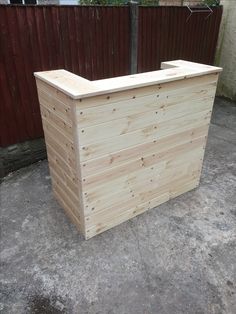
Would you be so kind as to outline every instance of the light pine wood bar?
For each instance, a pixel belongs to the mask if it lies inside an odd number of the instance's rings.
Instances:
[[[95,81],[90,81],[64,70],[58,70],[35,73],[48,157],[52,186],[55,197],[86,239],[90,238],[179,195],[197,187],[199,183],[209,126],[218,78],[221,68],[181,60],[162,62],[162,70]]]

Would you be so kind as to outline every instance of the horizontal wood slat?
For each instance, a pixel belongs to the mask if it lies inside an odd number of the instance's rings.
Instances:
[[[211,110],[212,104],[212,96],[210,97],[205,97],[195,100],[192,96],[191,107],[190,104],[190,100],[184,103],[184,101],[170,107],[163,102],[160,102],[160,104],[155,106],[152,111],[149,111],[127,116],[121,119],[104,123],[86,128],[79,129],[79,133],[80,141],[81,145],[89,145],[87,144],[98,142],[111,137],[118,136],[147,127],[151,124],[151,125],[178,118],[203,111],[207,109]]]
[[[164,109],[171,106],[182,103],[186,103],[199,100],[206,99],[214,96],[215,83],[203,85],[198,88],[195,87],[189,90],[187,88],[180,91],[178,89],[176,93],[165,93],[165,95],[160,95],[158,93],[137,98],[133,96],[132,100],[128,100],[121,103],[120,102],[103,105],[86,109],[80,110],[80,106],[78,106],[77,117],[79,128],[84,129],[84,136],[86,133],[86,127],[93,126],[99,124],[103,124],[106,122],[112,123],[112,121],[117,119],[124,118],[129,118],[130,116],[140,114],[151,111]]]
[[[140,159],[144,156],[151,154],[155,154],[156,152],[161,153],[166,150],[191,141],[206,134],[208,129],[208,125],[203,125],[197,128],[185,131],[172,135],[153,141],[142,144],[126,149],[100,157],[96,159],[89,160],[81,164],[81,173],[83,178],[98,173],[103,172],[111,168],[136,159]]]
[[[87,238],[91,237],[107,230],[129,219],[141,214],[146,211],[155,207],[167,201],[172,198],[184,193],[197,187],[199,180],[195,178],[188,180],[181,179],[183,180],[178,179],[176,183],[172,182],[171,185],[172,187],[170,191],[162,194],[146,202],[136,206],[132,208],[132,205],[128,206],[122,207],[122,212],[116,216],[114,213],[107,218],[100,214],[100,218],[95,216],[95,222],[87,220],[88,221]]]
[[[199,169],[201,165],[201,159],[203,155],[200,150],[194,150],[192,154],[186,154],[180,158],[178,165],[174,165],[167,168],[165,163],[162,163],[149,168],[144,171],[137,172],[137,177],[127,176],[122,183],[118,181],[117,185],[111,181],[110,185],[104,186],[103,195],[99,190],[85,196],[84,201],[85,206],[87,206],[85,210],[85,215],[91,214],[94,212],[100,211],[107,208],[113,211],[112,206],[116,206],[125,199],[127,200],[125,201],[134,200],[138,205],[145,195],[148,190],[147,197],[149,197],[151,192],[157,195],[162,184],[168,183],[175,178],[177,179],[183,175],[190,176],[193,169],[199,175]],[[188,163],[188,159],[192,158],[194,162]]]
[[[54,194],[58,201],[63,207],[71,219],[77,226],[80,231],[83,232],[83,215],[81,214],[82,210],[80,201],[81,195],[79,188],[79,177],[77,171],[77,159],[75,151],[74,135],[75,131],[73,130],[72,103],[68,96],[64,96],[61,92],[57,92],[57,90],[38,80],[37,83],[40,107],[44,131],[46,141],[47,153]]]
[[[144,169],[149,168],[155,167],[155,165],[159,165],[160,163],[164,162],[165,164],[169,162],[173,159],[176,160],[180,154],[181,157],[184,153],[184,156],[191,152],[197,147],[197,151],[201,152],[198,147],[204,148],[206,140],[205,137],[201,137],[181,145],[176,146],[172,148],[166,148],[166,150],[149,155],[147,155],[143,151],[143,157],[126,163],[120,166],[114,167],[105,172],[99,173],[85,178],[83,185],[84,186],[84,190],[89,196],[89,191],[96,189],[103,189],[104,181],[108,187],[112,184],[113,180],[127,175],[137,177],[140,171],[143,172]]]
[[[133,99],[150,95],[158,95],[162,94],[164,97],[171,94],[183,94],[182,89],[195,86],[195,87],[199,86],[204,86],[207,84],[216,84],[217,77],[218,73],[213,73],[215,74],[202,75],[195,77],[183,80],[165,83],[148,86],[141,88],[135,88],[127,90],[120,92],[110,92],[110,93],[77,100],[75,102],[79,107],[82,110],[93,107],[120,102],[122,102],[121,105],[127,104],[125,101]]]
[[[166,123],[165,121],[160,123],[150,125],[145,128],[125,134],[112,138],[105,139],[104,141],[90,144],[80,147],[80,154],[82,162],[108,154],[115,152],[115,151],[125,149],[129,147],[139,145],[143,143],[149,142],[151,140],[155,141],[166,136],[180,132],[184,132],[186,130],[197,128],[204,125],[210,121],[211,113],[211,109],[206,111],[202,111],[199,113],[189,115],[175,119],[175,123],[171,120]]]

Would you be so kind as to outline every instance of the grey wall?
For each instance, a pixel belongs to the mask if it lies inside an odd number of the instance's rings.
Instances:
[[[236,1],[228,0],[221,0],[221,4],[223,5],[223,16],[221,24],[215,61],[216,65],[223,67],[223,71],[220,76],[219,82],[218,84],[217,95],[226,97],[236,101]]]

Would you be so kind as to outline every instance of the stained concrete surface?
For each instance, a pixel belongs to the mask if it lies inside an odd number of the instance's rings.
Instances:
[[[221,99],[216,100],[204,163],[200,187],[135,218],[98,236],[86,241],[77,232],[53,197],[52,193],[47,161],[41,162],[15,172],[5,178],[1,187],[1,205],[2,209],[1,230],[1,313],[22,313],[123,314],[214,314],[236,314],[236,308],[236,105]]]

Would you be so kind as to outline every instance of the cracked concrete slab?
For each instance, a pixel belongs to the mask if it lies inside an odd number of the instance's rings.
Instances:
[[[87,241],[80,236],[52,195],[50,177],[46,160],[12,173],[3,180],[1,187],[1,293],[0,313],[27,313],[118,314],[236,314],[236,308],[236,105],[218,98],[215,104],[206,151],[200,187],[166,203]]]

